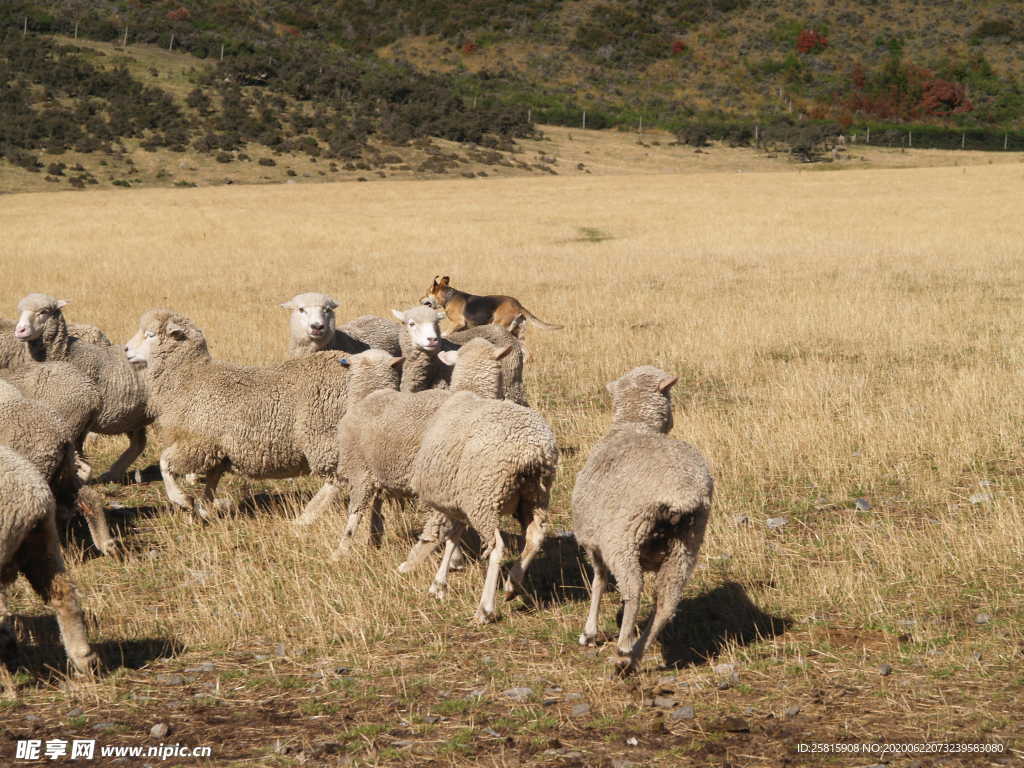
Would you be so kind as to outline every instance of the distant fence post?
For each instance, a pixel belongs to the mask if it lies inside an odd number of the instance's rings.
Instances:
[[[1003,148],[1005,152],[1008,148],[1008,133],[1004,133],[1004,146]]]
[[[28,25],[28,20],[26,15],[23,20],[23,38],[27,37]]]
[[[586,111],[584,110],[582,114],[582,129],[586,130]]]
[[[866,130],[866,138],[865,142],[866,144],[870,144],[870,127],[868,126]]]
[[[532,107],[528,107],[528,122],[532,123]]]
[[[128,29],[127,24],[124,31],[123,44],[123,48],[125,51],[127,47],[128,35]]]
[[[759,126],[755,123],[754,130],[754,137],[755,145],[756,147],[759,143]]]
[[[78,40],[79,22],[77,21],[75,22],[74,31],[74,39]]]
[[[222,42],[220,49],[220,60],[223,61],[224,55],[224,45]]]
[[[175,34],[172,32],[170,39],[168,50],[171,51],[173,50],[173,46],[175,37]]]
[[[912,148],[913,147],[912,138],[912,131],[908,131],[908,147]]]
[[[641,134],[643,133],[643,119],[641,115],[639,119],[638,133]]]
[[[962,134],[961,150],[965,150],[966,144],[966,134],[964,131]]]

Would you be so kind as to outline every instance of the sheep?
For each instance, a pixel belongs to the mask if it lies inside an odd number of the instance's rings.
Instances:
[[[69,302],[41,294],[28,294],[18,305],[20,316],[14,334],[17,339],[26,345],[33,360],[67,362],[86,375],[98,389],[101,397],[101,407],[89,426],[90,431],[102,434],[128,434],[130,444],[108,470],[98,479],[102,482],[120,478],[146,447],[146,427],[152,420],[146,406],[146,385],[121,351],[113,347],[92,344],[71,337],[61,310]]]
[[[338,305],[334,299],[323,293],[301,293],[279,306],[291,311],[290,320],[289,357],[297,357],[325,350],[339,350],[351,354],[356,354],[370,348],[380,348],[395,356],[400,355],[397,325],[387,319],[371,315],[361,316],[339,327],[335,325],[335,310]]]
[[[55,502],[47,482],[29,460],[5,446],[0,446],[0,659],[14,660],[17,648],[10,613],[4,598],[3,587],[15,579],[19,572],[23,573],[39,596],[55,610],[62,640],[68,657],[78,672],[89,674],[98,664],[98,658],[89,645],[76,587],[66,574],[58,538],[55,517]]]
[[[635,671],[643,655],[675,611],[685,585],[695,565],[707,523],[714,486],[705,458],[692,445],[666,437],[673,425],[669,390],[678,379],[653,366],[640,366],[607,385],[613,401],[613,421],[609,432],[594,446],[583,469],[577,475],[572,498],[574,534],[594,567],[590,610],[579,643],[593,645],[597,632],[599,604],[610,574],[615,576],[623,601],[623,614],[617,646],[617,673],[625,674]],[[656,608],[639,637],[634,640],[637,611],[646,570],[655,572]]]
[[[49,484],[60,510],[70,516],[76,509],[81,511],[86,520],[96,548],[105,555],[116,556],[120,553],[110,534],[104,507],[98,494],[90,489],[83,488],[76,470],[75,430],[47,404],[24,396],[7,381],[0,381],[0,445],[6,445],[28,459]]]
[[[16,321],[0,318],[0,369],[12,368],[30,361],[32,359],[28,348],[15,338]],[[110,340],[99,328],[87,324],[67,323],[69,335],[80,340],[102,346],[113,346]]]
[[[511,353],[502,358],[503,373],[502,398],[524,406],[529,405],[523,380],[523,366],[527,356],[525,346],[518,337],[518,332],[525,320],[525,315],[519,314],[508,327],[498,324],[487,324],[449,333],[443,337],[442,343],[463,345],[475,338],[483,338],[499,347],[512,346]]]
[[[348,522],[340,544],[332,559],[337,560],[346,555],[365,511],[371,510],[371,528],[376,539],[380,532],[380,509],[384,494],[397,500],[415,496],[410,485],[413,459],[432,417],[453,393],[460,391],[475,392],[484,397],[498,397],[501,391],[501,359],[511,351],[511,346],[499,348],[480,338],[457,351],[440,352],[446,364],[453,365],[452,391],[433,389],[412,393],[381,389],[377,385],[381,377],[371,364],[390,365],[389,361],[371,361],[351,371],[348,410],[338,425],[338,483],[347,482],[350,487]],[[430,516],[424,530],[427,534],[416,547],[433,549],[446,528],[443,517],[438,513]]]
[[[401,355],[404,359],[400,389],[403,392],[415,392],[436,388],[447,388],[450,376],[449,368],[438,358],[438,353],[445,350],[454,351],[458,347],[453,343],[443,342],[440,331],[440,320],[445,317],[444,313],[423,305],[418,305],[404,311],[392,310],[392,314],[400,323],[399,339]]]
[[[346,407],[348,375],[334,352],[318,352],[269,367],[248,367],[212,360],[203,333],[187,318],[168,310],[151,310],[142,316],[137,334],[127,343],[125,351],[131,363],[146,366],[150,389],[150,403],[162,433],[166,433],[170,443],[160,454],[160,468],[168,496],[173,504],[195,510],[204,520],[209,518],[208,505],[214,504],[217,485],[227,470],[251,478],[285,478],[311,474],[324,479],[324,485],[306,507],[307,514],[336,497],[340,490],[334,485],[337,457],[335,431]],[[184,494],[175,477],[190,474],[205,475],[205,486],[201,500]],[[395,373],[380,385],[390,386]]]
[[[67,363],[57,362],[46,362],[20,366],[13,369],[0,369],[0,379],[16,387],[24,397],[41,401],[54,409],[71,430],[76,447],[80,446],[89,426],[100,411],[101,401],[99,391],[86,375]],[[76,452],[79,477],[84,483],[90,478],[91,468],[80,453]]]

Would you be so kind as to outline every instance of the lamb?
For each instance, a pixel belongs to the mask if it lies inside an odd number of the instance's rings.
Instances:
[[[614,575],[623,599],[623,614],[617,648],[617,670],[621,675],[635,671],[643,655],[675,611],[702,544],[713,493],[713,481],[704,457],[692,445],[666,437],[673,425],[669,390],[678,379],[652,366],[640,366],[607,385],[613,401],[613,423],[608,433],[595,445],[577,478],[572,498],[574,532],[594,567],[591,607],[579,643],[590,646],[597,636],[599,604],[610,574]],[[634,640],[636,617],[645,571],[655,571],[656,609],[638,638]]]
[[[17,650],[10,612],[4,599],[3,587],[14,580],[19,572],[23,573],[39,596],[54,608],[64,646],[69,659],[79,673],[89,673],[99,662],[89,645],[76,587],[66,574],[56,527],[54,498],[46,481],[30,461],[7,446],[0,446],[0,660],[14,658]]]
[[[19,302],[20,317],[14,332],[15,338],[26,345],[33,360],[67,362],[87,376],[100,392],[101,407],[89,425],[90,431],[102,434],[128,434],[131,443],[106,473],[100,477],[100,482],[120,478],[146,447],[146,427],[152,420],[147,410],[145,384],[120,351],[112,347],[93,344],[73,338],[60,309],[68,303],[43,294],[30,294]]]
[[[339,426],[339,469],[351,483],[349,523],[345,535],[349,538],[365,509],[378,512],[381,491],[400,496],[415,495],[419,503],[445,515],[451,526],[444,532],[445,552],[430,592],[440,599],[444,598],[451,561],[467,524],[478,530],[489,562],[476,620],[482,624],[496,619],[495,601],[500,564],[505,550],[498,523],[502,513],[515,516],[526,531],[526,547],[504,583],[507,599],[523,588],[522,576],[539,550],[546,529],[549,494],[559,458],[553,433],[540,414],[508,401],[481,397],[471,391],[425,391],[416,393],[378,392],[354,404]],[[432,542],[420,541],[399,571],[410,571],[434,546]],[[481,352],[487,348],[482,340],[459,351],[460,360],[475,345]],[[452,386],[464,386],[456,373]]]
[[[351,354],[356,354],[371,348],[383,349],[393,356],[400,355],[398,325],[386,319],[372,315],[364,315],[336,328],[334,311],[338,305],[334,299],[323,293],[301,293],[279,306],[291,311],[290,322],[289,357],[298,357],[324,350],[339,350]]]
[[[415,496],[410,486],[412,462],[430,420],[454,391],[473,391],[483,397],[499,397],[501,390],[501,359],[511,351],[511,347],[497,348],[482,338],[468,344],[458,351],[440,352],[446,364],[454,366],[451,391],[431,389],[413,393],[404,393],[378,387],[382,377],[373,367],[393,365],[389,360],[368,360],[358,368],[353,365],[349,387],[349,406],[338,427],[338,482],[348,482],[350,489],[348,524],[333,559],[338,560],[350,551],[351,543],[366,510],[371,510],[371,530],[377,539],[382,531],[380,510],[384,494],[397,500]],[[429,518],[417,547],[433,549],[446,528],[443,515],[436,513]]]
[[[125,347],[130,362],[147,367],[151,406],[161,430],[169,436],[170,444],[160,454],[160,467],[168,497],[174,504],[195,510],[204,520],[209,518],[208,505],[214,504],[217,485],[227,470],[251,478],[284,478],[312,474],[323,479],[325,484],[305,508],[308,514],[340,493],[333,483],[337,464],[336,428],[346,408],[348,377],[335,352],[319,352],[264,368],[235,365],[211,359],[203,332],[185,317],[168,310],[151,310],[142,316],[138,332]],[[189,474],[205,475],[205,486],[201,500],[184,494],[175,478]]]
[[[108,556],[117,556],[120,552],[110,534],[104,507],[98,494],[82,486],[76,470],[75,430],[45,403],[25,397],[8,382],[0,380],[0,445],[8,446],[30,461],[48,483],[60,510],[70,514],[76,509],[83,512],[96,548]]]

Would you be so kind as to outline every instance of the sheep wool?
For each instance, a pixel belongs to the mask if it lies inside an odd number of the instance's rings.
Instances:
[[[42,600],[55,610],[62,640],[69,659],[78,672],[87,673],[97,665],[97,658],[89,645],[76,587],[65,573],[56,527],[54,499],[47,482],[29,461],[7,446],[0,446],[0,661],[13,660],[16,653],[15,637],[11,623],[11,615],[4,598],[3,590],[19,573],[23,573]]]
[[[703,539],[712,500],[713,482],[706,460],[695,447],[667,436],[673,425],[669,390],[677,379],[654,366],[640,366],[607,385],[613,401],[613,421],[609,432],[594,446],[583,469],[577,475],[572,500],[574,530],[578,543],[586,552],[594,568],[591,606],[580,643],[592,644],[597,636],[599,603],[611,574],[615,577],[623,600],[623,615],[617,647],[619,673],[626,674],[635,671],[643,655],[675,611],[685,585],[695,565]],[[653,617],[633,641],[644,572],[654,572],[657,601]]]

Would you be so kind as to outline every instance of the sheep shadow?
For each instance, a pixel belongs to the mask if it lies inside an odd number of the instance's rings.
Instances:
[[[53,614],[38,614],[34,615],[18,615],[14,617],[14,629],[19,641],[16,659],[8,660],[7,666],[11,671],[24,670],[41,683],[51,683],[65,675],[69,667],[68,660],[61,642],[58,624]],[[93,649],[101,660],[101,676],[121,669],[141,669],[155,660],[177,656],[185,650],[184,644],[172,638],[164,637],[151,637],[134,639],[110,640],[91,643]]]
[[[162,480],[162,474],[158,464],[152,464],[145,467],[128,471],[119,477],[108,480],[109,484],[130,485],[142,484],[160,481]],[[96,480],[92,480],[90,484],[95,484]],[[97,476],[102,473],[97,473]]]
[[[751,600],[743,586],[735,582],[727,582],[696,597],[682,600],[674,616],[662,632],[660,638],[663,657],[666,667],[673,668],[701,665],[725,650],[728,644],[748,645],[783,634],[793,623],[792,619],[770,615],[762,610]]]
[[[558,603],[588,601],[590,597],[589,585],[594,573],[582,549],[571,532],[566,531],[547,536],[544,541],[540,552],[527,571],[524,582],[528,592],[538,607],[546,607]]]

